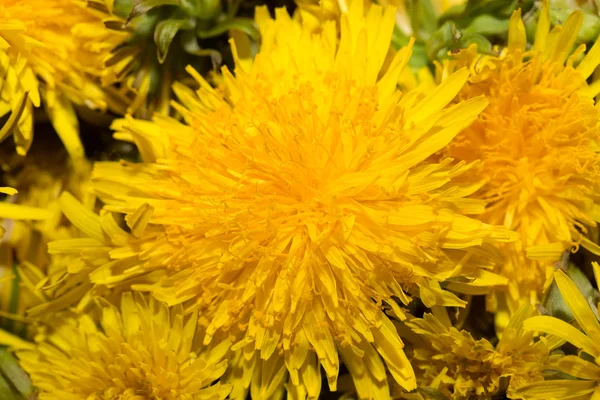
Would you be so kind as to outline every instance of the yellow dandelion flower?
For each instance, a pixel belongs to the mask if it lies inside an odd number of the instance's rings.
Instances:
[[[49,256],[47,252],[48,243],[53,240],[74,238],[80,233],[64,217],[58,201],[60,193],[64,190],[69,190],[89,208],[93,207],[95,200],[87,188],[90,169],[74,168],[58,138],[38,137],[25,158],[10,152],[1,155],[4,182],[19,191],[0,205],[0,217],[4,217],[1,224],[6,233],[0,242],[0,327],[10,330],[20,331],[26,310],[44,303],[54,292],[54,284],[62,278],[68,265],[73,265],[64,256],[58,255]],[[18,217],[32,217],[36,212],[44,218],[40,220],[23,220]],[[2,215],[3,206],[12,208]],[[14,319],[20,322],[15,324]]]
[[[433,283],[459,276],[475,280],[450,283],[451,288],[483,287],[507,282],[488,271],[498,256],[493,243],[515,238],[503,227],[492,227],[465,215],[482,211],[482,201],[465,199],[478,186],[454,185],[451,180],[471,167],[464,163],[452,166],[449,160],[432,164],[421,163],[444,146],[487,105],[483,97],[445,108],[467,79],[468,71],[461,70],[426,96],[418,93],[402,96],[395,85],[410,56],[410,47],[399,52],[384,74],[379,75],[391,40],[395,9],[373,5],[366,14],[361,1],[355,1],[342,19],[339,40],[335,22],[327,22],[318,35],[280,9],[273,20],[265,8],[257,8],[256,17],[262,36],[262,47],[248,71],[238,65],[234,75],[224,68],[223,88],[216,90],[191,69],[201,87],[198,96],[181,84],[174,87],[185,107],[176,106],[188,124],[157,114],[153,122],[130,119],[118,123],[117,137],[137,143],[144,163],[97,163],[93,172],[94,188],[106,205],[105,211],[124,213],[129,232],[118,227],[109,212],[99,216],[84,209],[67,193],[61,199],[66,216],[90,237],[50,243],[51,254],[81,254],[94,287],[130,286],[135,290],[151,291],[155,297],[172,305],[183,303],[187,309],[201,309],[204,344],[211,346],[220,336],[233,337],[232,365],[226,379],[235,385],[231,398],[244,398],[249,389],[253,398],[266,398],[286,388],[296,397],[319,397],[322,364],[331,390],[335,389],[341,357],[359,388],[359,398],[389,398],[386,370],[407,390],[415,389],[415,378],[394,325],[381,308],[391,309],[399,318],[413,295],[420,296],[427,305],[464,306],[465,302]]]
[[[226,398],[232,387],[217,382],[227,367],[227,361],[223,359],[229,345],[226,341],[208,351],[203,347],[195,333],[198,317],[196,312],[185,317],[181,306],[170,309],[163,303],[129,292],[122,294],[120,309],[106,302],[100,307],[98,321],[90,314],[61,313],[54,316],[51,325],[42,329],[36,337],[36,343],[9,343],[16,347],[16,354],[22,367],[30,376],[34,385],[39,389],[39,400],[67,399],[71,400],[148,399],[181,400],[216,400]]]
[[[486,339],[475,340],[468,331],[460,331],[452,326],[445,309],[433,314],[425,314],[423,318],[411,319],[405,323],[417,336],[418,341],[413,348],[411,361],[416,371],[418,387],[435,389],[448,398],[455,399],[488,399],[499,391],[502,385],[501,378],[510,378],[507,393],[508,398],[514,398],[515,390],[524,385],[543,380],[543,372],[550,350],[561,345],[562,341],[555,339],[535,341],[533,332],[525,331],[522,326],[524,321],[534,313],[533,306],[524,306],[514,315],[499,342],[495,347]]]
[[[64,149],[57,140],[48,140],[44,137],[39,143],[35,143],[26,157],[11,155],[3,156],[3,180],[19,192],[10,198],[13,206],[43,209],[48,218],[40,221],[18,221],[6,215],[2,225],[9,233],[0,245],[0,259],[9,260],[8,264],[27,262],[44,269],[49,265],[49,256],[46,250],[48,242],[54,240],[65,239],[76,236],[76,229],[65,220],[58,201],[60,193],[65,190],[73,194],[88,207],[92,207],[95,199],[88,190],[88,179],[91,168],[75,170]]]
[[[87,42],[86,32],[93,30],[95,25],[101,25],[101,20],[76,0],[3,0],[0,6],[0,58],[2,86],[0,93],[0,116],[10,115],[0,130],[0,141],[13,134],[17,151],[21,156],[27,152],[33,138],[33,109],[43,104],[52,123],[73,158],[79,160],[84,158],[83,148],[80,142],[78,124],[74,106],[82,106],[102,110],[107,109],[108,99],[91,74],[98,74],[101,66],[94,51]]]
[[[510,20],[508,46],[496,57],[478,55],[475,47],[465,50],[446,65],[443,74],[450,74],[458,67],[469,66],[473,74],[457,97],[459,102],[484,94],[491,103],[474,123],[458,136],[445,151],[444,155],[468,162],[482,160],[469,179],[485,181],[484,187],[474,196],[488,201],[486,211],[481,217],[485,223],[502,224],[520,234],[521,241],[503,248],[508,260],[496,271],[510,280],[507,292],[499,299],[502,310],[504,302],[512,314],[522,302],[539,303],[545,286],[550,283],[554,262],[559,260],[562,253],[580,244],[599,255],[600,248],[578,232],[595,226],[600,217],[600,110],[593,101],[600,88],[598,82],[589,85],[585,82],[600,62],[600,41],[584,57],[585,45],[580,46],[569,57],[582,23],[582,13],[576,10],[562,25],[550,30],[548,6],[546,2],[539,18],[533,49],[526,49],[525,27],[517,10]]]
[[[516,393],[525,400],[568,399],[575,399],[582,400],[589,399],[596,400],[600,395],[600,326],[597,309],[590,307],[591,303],[581,293],[575,283],[571,281],[563,271],[559,270],[554,273],[554,278],[563,297],[565,302],[570,309],[581,330],[557,318],[548,316],[537,316],[530,318],[524,322],[524,328],[531,331],[545,332],[572,344],[580,350],[580,356],[570,355],[560,357],[547,368],[561,371],[579,379],[565,379],[549,380],[525,386],[519,389]],[[593,264],[596,279],[600,278],[600,267],[597,262]],[[587,357],[581,357],[584,353]]]

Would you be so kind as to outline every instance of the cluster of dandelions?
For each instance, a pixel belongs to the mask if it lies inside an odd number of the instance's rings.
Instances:
[[[600,43],[589,39],[594,7],[581,1],[577,10],[546,1],[514,2],[303,0],[253,8],[241,1],[197,0],[0,0],[0,90],[2,187],[0,261],[0,345],[0,398],[56,400],[311,399],[335,397],[366,399],[600,399],[600,324],[597,310],[600,250],[597,225],[600,220],[600,110],[594,99],[600,94]],[[99,149],[109,130],[116,144],[134,149],[131,155]]]

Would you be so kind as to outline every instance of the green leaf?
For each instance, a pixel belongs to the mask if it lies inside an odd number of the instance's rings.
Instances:
[[[260,37],[260,33],[253,20],[249,18],[235,18],[223,22],[210,29],[202,29],[199,27],[196,31],[197,36],[202,39],[218,36],[230,30],[238,30],[244,32],[254,40],[258,41]]]
[[[394,28],[394,30],[392,36],[391,44],[393,48],[397,50],[403,47],[407,46],[410,40],[410,36],[405,35],[399,28],[396,24]]]
[[[512,0],[470,0],[464,10],[471,16],[486,14],[501,15],[501,16],[510,17],[513,12],[518,8],[520,8],[524,11],[528,10],[532,4],[526,4],[528,1]]]
[[[460,33],[456,28],[453,22],[446,22],[436,31],[426,43],[425,49],[427,56],[430,60],[434,60],[444,58],[449,49],[457,44],[460,37]]]
[[[20,293],[20,276],[17,264],[13,264],[12,270],[15,277],[14,278],[11,283],[11,290],[8,308],[8,312],[11,314],[16,314],[18,310],[19,301]],[[14,329],[14,321],[8,318],[5,324],[6,330],[11,331]]]
[[[220,52],[216,50],[212,49],[201,48],[198,42],[198,40],[194,33],[189,31],[185,31],[181,36],[181,41],[183,49],[189,54],[199,56],[209,56],[212,62],[213,68],[216,69],[222,64],[222,56]]]
[[[154,40],[157,47],[157,56],[159,63],[163,63],[168,53],[172,41],[179,30],[187,30],[195,28],[195,20],[191,18],[186,18],[184,19],[167,19],[159,22],[156,26],[154,33]]]
[[[212,20],[221,14],[222,10],[222,4],[221,0],[198,0],[194,15],[202,20]]]
[[[420,68],[426,66],[429,62],[425,48],[423,44],[418,43],[414,45],[410,60],[409,61],[409,66],[413,68]]]
[[[509,19],[501,19],[490,15],[485,14],[475,17],[472,21],[463,31],[483,35],[500,35],[506,33],[508,30],[509,23]]]
[[[127,17],[130,13],[133,6],[133,0],[117,0],[114,2],[113,9],[113,13],[122,18],[127,18]]]
[[[22,396],[15,392],[7,380],[1,375],[0,376],[0,399],[5,400],[23,400]]]
[[[442,24],[449,21],[453,21],[459,28],[463,29],[469,26],[475,18],[484,15],[491,15],[498,19],[508,19],[516,8],[521,8],[525,14],[533,5],[533,0],[469,0],[464,5],[453,7],[446,11],[443,15],[439,17],[439,23]]]
[[[32,383],[28,376],[19,366],[18,362],[10,352],[3,348],[0,348],[0,370],[5,377],[10,381],[16,390],[24,396],[30,396],[34,390]],[[0,397],[0,398],[4,399],[4,397]]]
[[[467,48],[472,44],[477,44],[478,52],[484,54],[493,54],[493,47],[490,41],[484,36],[480,34],[476,33],[466,33],[461,36],[459,41],[460,45],[456,48],[449,50],[453,50]]]
[[[123,28],[135,32],[135,36],[140,36],[145,38],[153,35],[157,23],[161,18],[161,16],[157,9],[141,15],[131,20],[128,20]]]
[[[591,42],[596,40],[600,32],[600,17],[597,15],[585,12],[583,16],[583,24],[578,36],[578,41],[585,43]]]
[[[135,0],[132,8],[127,19],[130,20],[138,16],[146,13],[152,9],[157,7],[168,6],[182,6],[182,2],[179,0]]]
[[[231,18],[235,16],[238,12],[239,8],[243,2],[245,0],[227,0],[228,5],[227,10],[227,14],[228,18]]]
[[[424,41],[428,40],[435,31],[437,26],[437,16],[433,4],[431,0],[414,0],[407,3],[408,13],[410,17],[414,35],[420,40]]]

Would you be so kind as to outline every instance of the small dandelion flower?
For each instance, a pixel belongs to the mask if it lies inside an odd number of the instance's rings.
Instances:
[[[427,314],[422,318],[411,319],[405,323],[417,336],[420,342],[413,347],[411,360],[416,371],[419,387],[435,389],[450,399],[488,399],[499,391],[502,385],[501,378],[510,378],[507,390],[507,398],[513,398],[517,389],[532,382],[543,381],[543,372],[549,356],[549,351],[562,344],[560,340],[547,340],[535,341],[533,332],[523,330],[522,325],[524,320],[534,314],[534,307],[525,305],[512,318],[501,339],[495,347],[486,339],[475,340],[469,332],[458,330],[451,325],[447,314],[443,309],[438,316]]]
[[[191,69],[201,87],[198,95],[182,85],[173,86],[183,105],[176,105],[186,124],[158,114],[153,122],[130,119],[116,123],[117,137],[138,144],[144,163],[97,163],[93,175],[95,191],[106,204],[102,216],[86,210],[66,192],[61,199],[64,213],[89,237],[50,243],[50,253],[77,254],[87,265],[87,277],[96,288],[130,286],[134,290],[150,291],[159,300],[201,311],[200,328],[207,347],[222,337],[232,337],[231,366],[224,379],[234,385],[231,398],[268,398],[286,389],[297,397],[319,398],[322,365],[331,390],[335,390],[341,358],[354,378],[361,399],[389,397],[387,374],[409,391],[416,387],[414,374],[393,323],[384,310],[403,318],[403,307],[418,295],[426,305],[465,306],[465,302],[436,283],[460,276],[468,278],[449,286],[459,288],[507,284],[504,279],[488,271],[499,257],[494,243],[515,239],[504,227],[492,227],[466,215],[483,211],[483,201],[466,199],[478,186],[453,184],[453,179],[472,167],[468,164],[422,163],[468,125],[488,103],[481,97],[446,108],[467,79],[468,70],[461,70],[426,96],[420,92],[402,96],[395,85],[410,56],[411,47],[398,52],[384,73],[380,73],[389,48],[396,10],[374,5],[365,13],[362,1],[354,1],[341,20],[339,37],[334,21],[326,22],[318,35],[280,8],[273,20],[265,8],[257,8],[256,19],[262,35],[262,49],[246,70],[238,63],[234,75],[224,67],[222,88],[214,89]],[[117,226],[110,212],[125,214],[128,231]]]
[[[545,287],[550,283],[554,264],[564,251],[581,245],[599,255],[600,248],[586,237],[585,233],[600,220],[600,109],[595,105],[594,98],[600,90],[598,83],[585,83],[600,62],[600,41],[584,56],[585,44],[570,54],[583,20],[581,12],[574,11],[563,25],[550,30],[549,10],[546,2],[538,22],[533,48],[526,49],[525,29],[518,10],[510,20],[508,45],[497,57],[478,55],[474,47],[461,52],[454,61],[448,62],[442,74],[448,74],[458,67],[469,66],[473,73],[457,98],[460,102],[476,96],[485,95],[491,103],[472,125],[459,135],[444,151],[444,155],[468,162],[481,159],[480,167],[472,170],[469,180],[482,180],[485,186],[474,196],[487,201],[488,205],[481,217],[485,223],[502,224],[520,234],[520,242],[503,247],[508,260],[495,271],[509,279],[508,289],[498,300],[500,308],[513,313],[523,301],[534,304],[540,301]]]
[[[217,382],[227,367],[227,361],[223,359],[229,344],[224,342],[208,351],[204,350],[195,333],[198,318],[196,312],[185,316],[180,306],[170,309],[164,304],[127,291],[122,295],[120,309],[103,301],[98,322],[91,314],[75,315],[67,312],[53,316],[51,325],[37,335],[35,344],[13,343],[22,368],[30,375],[33,383],[39,390],[38,399],[43,400],[67,399],[72,400],[148,399],[179,400],[214,400],[225,399],[232,388]]]

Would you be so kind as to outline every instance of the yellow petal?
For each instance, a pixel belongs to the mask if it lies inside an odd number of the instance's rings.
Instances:
[[[577,356],[571,355],[561,357],[557,363],[558,368],[562,371],[576,377],[584,379],[600,380],[600,367],[591,362],[583,360],[583,359]]]
[[[560,259],[565,250],[565,246],[561,243],[550,243],[534,246],[528,247],[526,250],[526,255],[528,258],[542,260],[556,261]]]
[[[0,218],[6,219],[25,220],[40,220],[49,219],[53,217],[54,213],[50,210],[16,204],[3,202],[0,202]]]
[[[595,341],[600,340],[600,324],[597,319],[595,314],[591,309],[588,302],[583,296],[575,283],[569,279],[565,273],[561,270],[555,272],[554,277],[556,282],[565,302],[573,314],[579,324],[589,337]]]
[[[592,265],[596,282],[598,288],[600,288],[600,264],[597,262],[592,262]]]
[[[17,102],[15,107],[13,107],[12,112],[7,120],[0,130],[0,141],[1,141],[12,132],[13,129],[20,119],[24,111],[27,104],[28,92],[23,92],[19,98]]]
[[[76,166],[80,166],[85,158],[84,149],[79,136],[79,123],[74,109],[71,103],[62,96],[57,96],[51,107],[48,104],[45,108],[52,125],[60,138],[73,161]]]
[[[548,0],[544,0],[543,4],[538,21],[537,26],[534,42],[534,49],[539,51],[543,50],[546,44],[546,40],[548,36],[550,29],[550,17]]]
[[[581,75],[585,80],[589,77],[600,63],[600,41],[597,40],[581,62],[576,69]]]
[[[586,236],[580,235],[579,240],[580,243],[582,247],[583,247],[587,250],[596,255],[600,255],[600,246],[587,238]]]
[[[0,193],[2,193],[6,194],[10,196],[17,194],[19,192],[15,189],[10,187],[0,187]]]
[[[545,316],[534,316],[523,322],[523,329],[528,330],[542,332],[558,337],[567,341],[586,352],[595,357],[600,356],[600,346],[580,331],[571,325],[563,321],[553,317]]]
[[[472,123],[477,117],[487,106],[490,102],[483,96],[477,96],[444,110],[440,118],[436,123],[446,127],[437,131],[432,135],[421,140],[414,144],[410,151],[398,158],[392,167],[382,170],[381,173],[390,175],[402,172],[424,160],[447,145],[452,139],[466,127]]]
[[[62,211],[65,215],[76,227],[89,236],[104,243],[104,236],[100,219],[100,217],[92,211],[85,208],[82,203],[78,201],[75,197],[68,192],[63,192],[58,200]]]
[[[136,210],[134,214],[125,216],[125,219],[127,224],[131,230],[131,233],[136,237],[140,237],[145,229],[151,217],[154,210],[152,206],[147,203],[144,203]]]
[[[556,42],[554,45],[554,49],[551,60],[563,64],[570,53],[571,53],[573,46],[581,28],[583,21],[583,13],[575,9],[567,19],[564,24]]]
[[[600,385],[596,387],[590,399],[591,400],[600,400]]]
[[[407,123],[418,123],[436,114],[446,106],[456,95],[462,88],[466,82],[469,76],[469,72],[467,68],[463,68],[453,74],[445,80],[438,86],[426,97],[418,103],[418,106],[411,110]]]
[[[521,51],[525,50],[526,44],[526,35],[525,28],[523,22],[521,18],[521,9],[516,9],[513,13],[510,19],[509,28],[508,47],[511,52],[517,51]]]
[[[26,341],[16,336],[4,331],[0,329],[0,344],[8,346],[14,349],[31,349],[35,348],[34,344]]]
[[[584,395],[592,393],[596,386],[596,381],[568,380],[547,380],[549,381],[539,382],[519,388],[516,392],[516,394],[530,400],[540,400],[559,399],[569,396]]]

